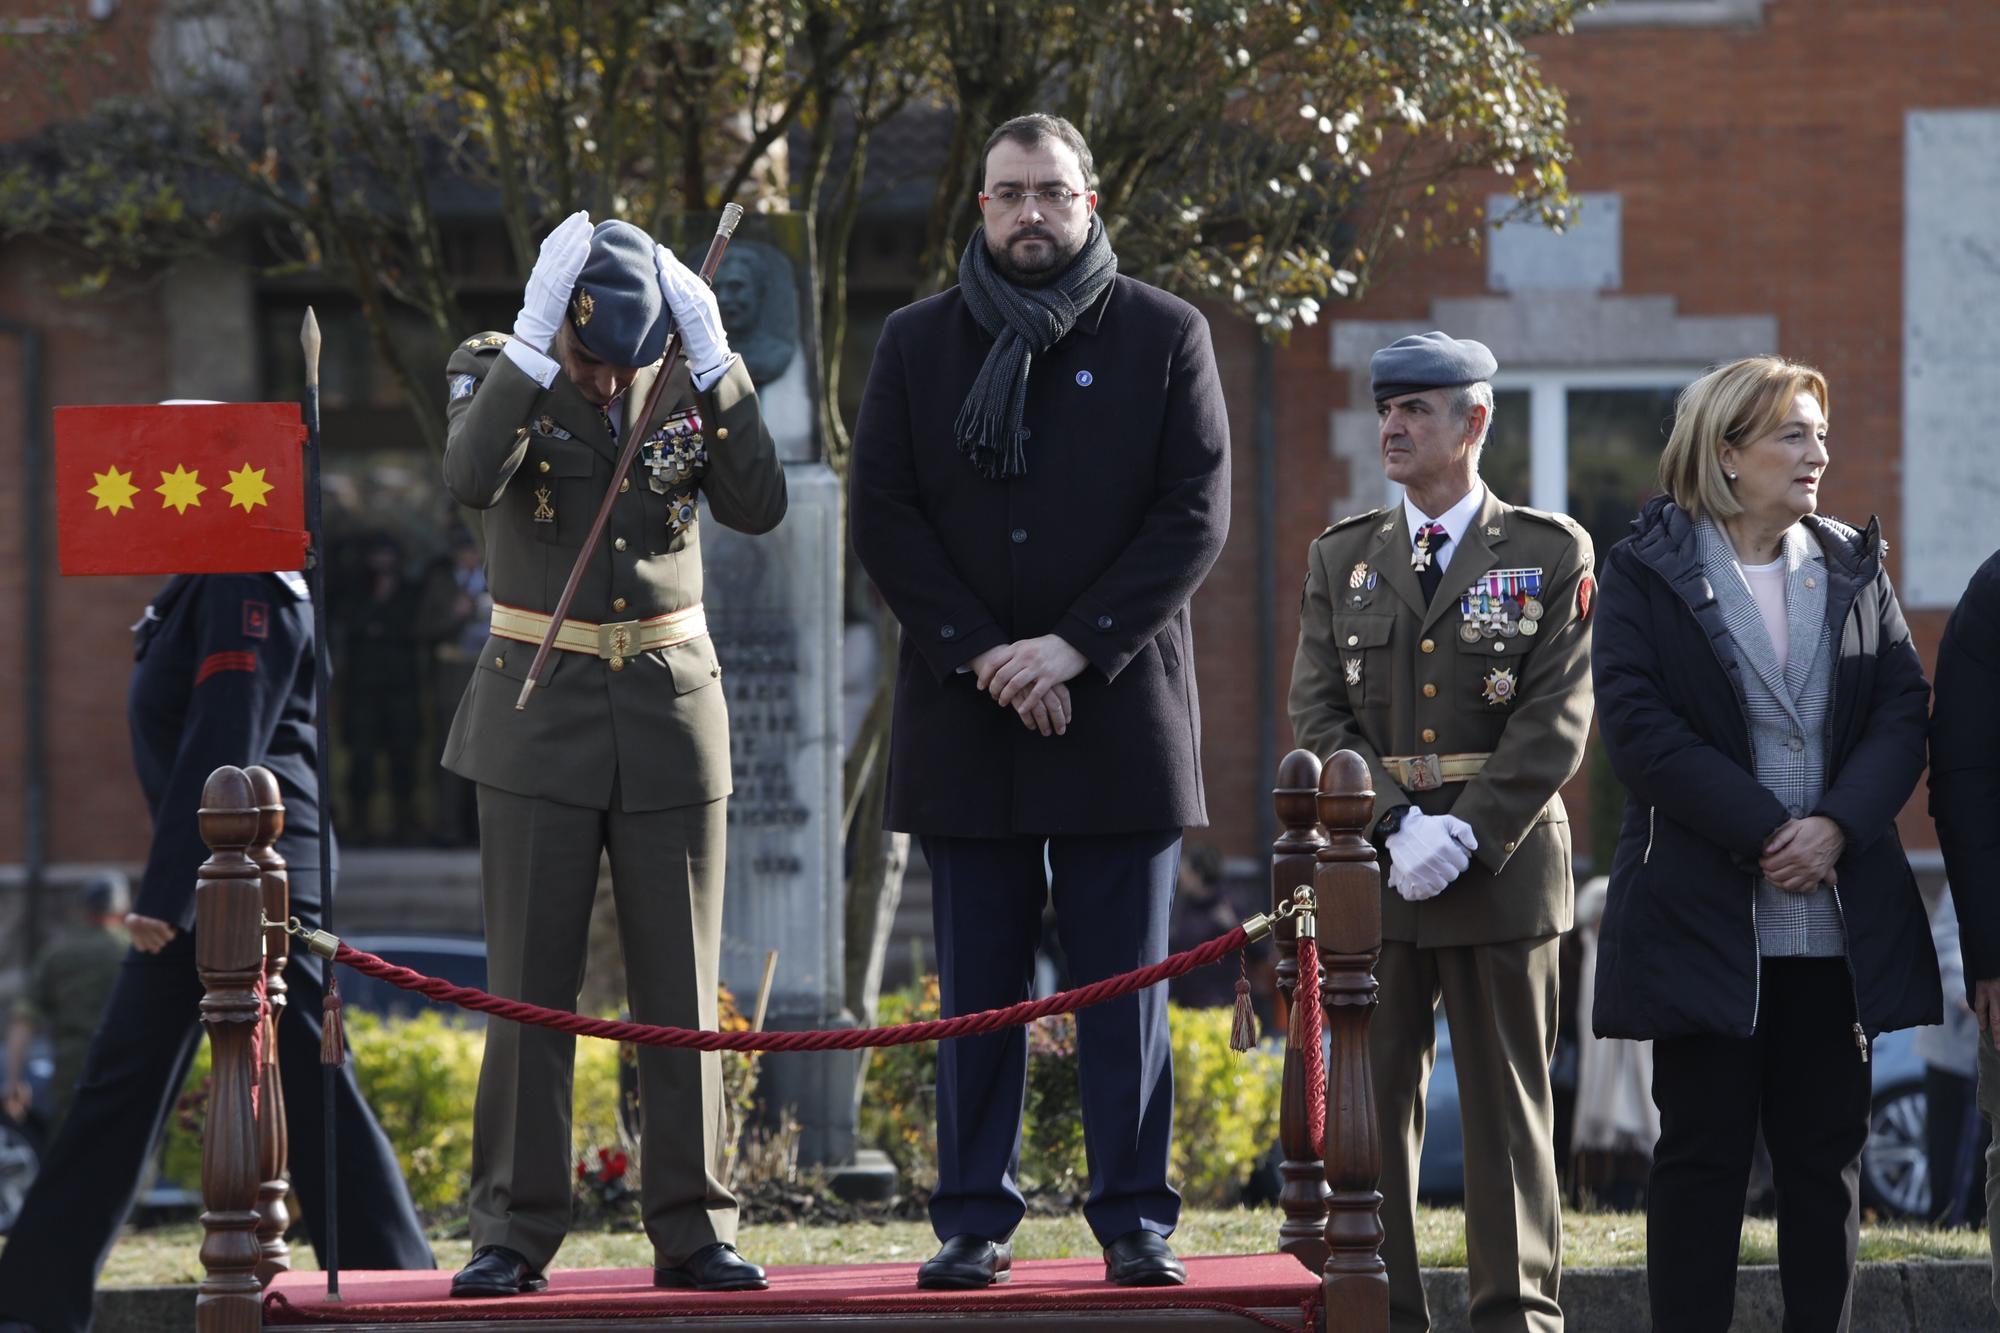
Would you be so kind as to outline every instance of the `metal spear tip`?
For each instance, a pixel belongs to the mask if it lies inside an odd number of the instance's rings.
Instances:
[[[301,338],[305,361],[305,379],[307,387],[317,389],[319,376],[319,361],[322,342],[320,330],[313,308],[308,306],[303,320]]]

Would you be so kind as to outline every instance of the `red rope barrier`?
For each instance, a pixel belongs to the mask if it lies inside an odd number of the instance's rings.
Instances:
[[[475,988],[459,986],[403,968],[341,942],[333,960],[401,988],[511,1021],[546,1027],[569,1033],[643,1045],[708,1050],[767,1051],[819,1051],[891,1046],[991,1032],[1112,1000],[1217,961],[1249,943],[1244,927],[1239,925],[1226,934],[1154,965],[1036,1000],[964,1016],[876,1028],[779,1032],[717,1032],[604,1020],[501,998]]]
[[[1299,1043],[1305,1066],[1308,1127],[1313,1155],[1322,1157],[1326,1114],[1326,1073],[1322,1040],[1322,1013],[1320,996],[1319,957],[1316,938],[1302,933],[1298,940],[1298,972],[1293,1030]]]

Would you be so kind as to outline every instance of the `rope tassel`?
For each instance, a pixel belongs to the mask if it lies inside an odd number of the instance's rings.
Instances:
[[[329,973],[323,1004],[323,1020],[321,1061],[324,1066],[337,1067],[345,1064],[346,1054],[342,1013],[343,1006],[337,976]]]
[[[1251,986],[1247,978],[1247,956],[1239,955],[1240,974],[1235,986],[1234,1012],[1230,1044],[1232,1050],[1239,1053],[1247,1052],[1255,1047],[1257,1038],[1257,1026],[1251,999]]]

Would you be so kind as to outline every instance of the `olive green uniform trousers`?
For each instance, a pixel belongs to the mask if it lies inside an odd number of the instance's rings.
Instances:
[[[575,1008],[584,976],[589,922],[602,853],[608,853],[631,1011],[637,1022],[713,1030],[716,1024],[727,800],[642,812],[593,808],[514,794],[481,784],[478,795],[489,992],[562,1011]],[[490,1019],[475,1115],[470,1209],[472,1246],[506,1245],[540,1270],[552,1260],[570,1225],[574,1171],[571,1124],[574,1037],[550,1029]],[[720,1058],[716,1053],[641,1046],[638,1061],[643,1127],[639,1168],[644,1225],[660,1264],[674,1264],[711,1242],[735,1240],[737,1205],[717,1170],[724,1144]]]

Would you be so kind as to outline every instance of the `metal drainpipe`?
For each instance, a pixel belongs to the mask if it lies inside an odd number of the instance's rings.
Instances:
[[[41,333],[29,326],[0,316],[0,335],[19,339],[21,346],[23,481],[25,564],[25,615],[21,639],[24,662],[24,934],[27,958],[33,958],[40,943],[47,840],[46,655],[46,555],[49,473],[44,427]]]
[[[1270,342],[1259,333],[1254,344],[1255,419],[1253,428],[1257,467],[1256,640],[1257,694],[1257,789],[1265,792],[1267,783],[1275,785],[1278,716],[1276,694],[1276,536],[1277,448],[1275,425],[1275,357]],[[1256,801],[1257,850],[1252,855],[1266,857],[1275,839],[1275,814],[1271,798]]]

